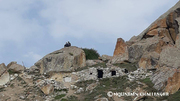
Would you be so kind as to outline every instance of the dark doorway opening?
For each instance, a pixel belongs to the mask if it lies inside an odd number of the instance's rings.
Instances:
[[[126,69],[123,70],[125,71],[123,72],[128,73],[128,70]]]
[[[111,76],[116,76],[116,71],[111,71]]]
[[[98,78],[103,78],[103,70],[101,70],[97,69],[98,75],[97,74]]]
[[[148,73],[150,71],[155,72],[156,70],[156,68],[152,68],[154,69],[147,69]]]

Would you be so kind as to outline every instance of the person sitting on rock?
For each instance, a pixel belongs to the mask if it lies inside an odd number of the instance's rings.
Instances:
[[[71,44],[68,40],[68,45],[70,48]]]
[[[64,47],[70,47],[71,45],[71,43],[69,41],[65,43],[67,44],[64,45]]]
[[[64,47],[68,47],[68,43],[66,41],[66,45],[65,43]]]

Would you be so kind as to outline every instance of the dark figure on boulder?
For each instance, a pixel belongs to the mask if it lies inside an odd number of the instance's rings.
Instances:
[[[64,47],[70,47],[71,45],[71,43],[69,41],[65,43],[67,44],[64,45]]]
[[[68,40],[68,45],[71,46],[71,44]]]

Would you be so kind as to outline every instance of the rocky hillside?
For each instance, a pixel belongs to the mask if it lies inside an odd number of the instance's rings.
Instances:
[[[114,59],[110,62],[115,63],[120,63],[125,61],[132,62],[138,62],[139,69],[140,68],[142,68],[150,70],[156,70],[156,71],[151,78],[152,82],[154,83],[154,87],[158,90],[166,91],[171,93],[172,94],[178,91],[180,87],[179,78],[180,56],[180,41],[179,37],[180,37],[179,31],[180,31],[179,25],[180,21],[180,2],[178,2],[178,3],[164,14],[161,16],[146,29],[140,35],[132,37],[128,42],[124,42],[121,38],[118,39],[114,53]]]
[[[139,35],[132,37],[129,41],[125,42],[122,38],[118,38],[115,48],[113,56],[103,55],[97,59],[90,60],[86,59],[86,55],[83,49],[73,46],[66,47],[48,54],[34,64],[34,66],[27,68],[15,62],[12,62],[6,65],[4,63],[0,64],[0,101],[163,101],[179,101],[180,99],[180,62],[180,30],[179,26],[180,22],[180,0],[177,4],[161,16]],[[145,93],[140,96],[137,95],[141,93]]]
[[[146,91],[145,88],[152,87],[152,83],[150,81],[149,77],[153,74],[151,71],[147,71],[143,69],[138,68],[136,63],[111,64],[107,63],[114,57],[104,55],[95,60],[89,60],[85,61],[85,55],[83,50],[79,48],[71,46],[72,47],[66,47],[62,49],[58,50],[47,55],[40,60],[33,66],[30,68],[26,68],[14,62],[9,63],[7,66],[4,63],[0,64],[1,75],[0,78],[0,97],[2,101],[53,101],[55,100],[60,101],[104,101],[112,101],[141,99],[145,97],[119,97],[121,98],[115,97],[108,97],[107,95],[108,91],[114,91],[114,92],[118,91],[122,92],[137,91]],[[157,98],[149,98],[152,99],[159,99]],[[67,63],[70,65],[63,65]],[[83,64],[84,66],[80,65]]]

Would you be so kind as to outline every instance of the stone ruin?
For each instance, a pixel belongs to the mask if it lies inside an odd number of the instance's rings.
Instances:
[[[73,72],[67,75],[64,75],[63,78],[63,82],[76,82],[90,80],[96,80],[105,78],[118,77],[126,75],[128,75],[129,79],[133,80],[136,79],[141,79],[145,77],[146,77],[146,71],[145,71],[142,69],[138,69],[138,70],[133,72],[129,72],[127,69],[118,67],[112,68],[111,66],[111,68],[95,67],[90,67],[92,68],[82,70],[77,72]],[[133,77],[132,75],[133,73]]]

